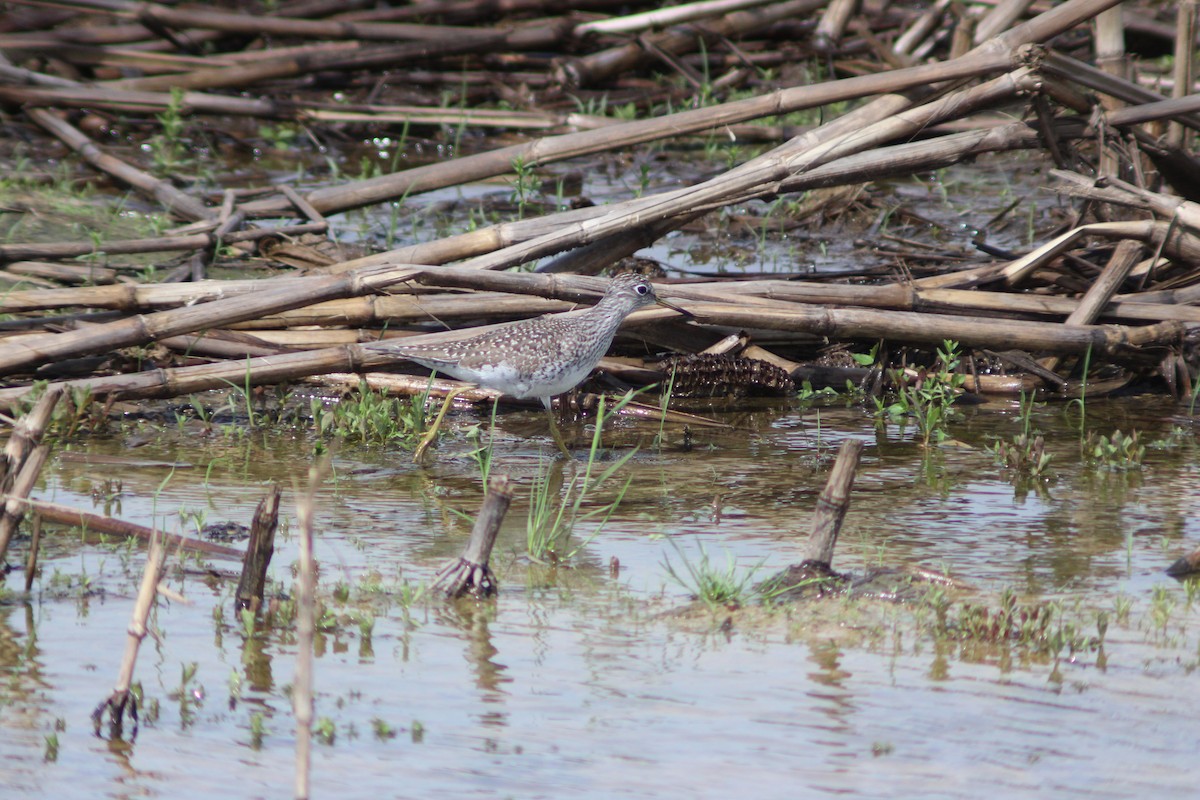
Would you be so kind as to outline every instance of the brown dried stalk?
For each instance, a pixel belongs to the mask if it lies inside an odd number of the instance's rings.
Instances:
[[[151,542],[140,588],[132,614],[125,651],[116,685],[111,695],[97,706],[92,715],[95,733],[99,736],[106,712],[110,716],[109,737],[115,739],[121,736],[126,712],[132,722],[131,736],[136,738],[138,727],[138,710],[136,697],[130,691],[139,648],[147,633],[148,618],[156,596],[159,581],[166,556],[165,547],[156,539]]]

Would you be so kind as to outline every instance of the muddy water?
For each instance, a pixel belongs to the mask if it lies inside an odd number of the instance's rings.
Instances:
[[[513,410],[499,420],[494,468],[516,476],[520,487],[493,560],[503,591],[496,604],[450,606],[437,597],[410,598],[464,544],[469,526],[453,510],[476,511],[482,484],[463,432],[476,415],[460,412],[432,467],[418,470],[402,452],[341,446],[318,502],[320,593],[330,614],[316,643],[317,714],[332,736],[314,747],[313,796],[642,797],[923,796],[1192,796],[1200,695],[1194,690],[1199,638],[1186,587],[1164,576],[1163,567],[1199,543],[1196,430],[1183,408],[1156,398],[1091,404],[1088,426],[1139,430],[1151,447],[1140,471],[1099,470],[1079,463],[1077,435],[1061,407],[1045,407],[1035,416],[1054,453],[1049,480],[1013,485],[984,448],[1017,430],[1015,403],[969,408],[953,428],[954,443],[927,452],[893,427],[881,429],[859,408],[777,405],[723,418],[734,430],[694,431],[687,449],[682,431],[668,428],[661,449],[651,445],[659,427],[620,421],[607,439],[622,448],[640,437],[644,446],[619,475],[634,481],[616,513],[591,541],[594,523],[581,523],[573,541],[583,546],[568,566],[550,567],[523,558],[528,485],[554,458],[537,415]],[[115,681],[144,550],[55,530],[48,543],[32,596],[22,597],[23,574],[11,573],[0,613],[0,769],[8,796],[100,797],[280,797],[291,791],[294,740],[290,700],[296,645],[290,625],[263,626],[247,637],[230,601],[234,582],[175,572],[168,583],[189,602],[161,601],[137,670],[149,707],[136,740],[113,743],[93,735],[89,714]],[[668,577],[666,565],[732,559],[763,576],[798,560],[802,538],[837,445],[848,436],[867,445],[834,564],[841,569],[922,565],[947,570],[964,584],[956,596],[989,605],[1008,587],[1028,602],[1055,601],[1084,634],[1096,638],[1099,611],[1109,618],[1102,646],[1070,654],[938,635],[916,603],[833,599],[770,611],[708,612]],[[294,520],[293,487],[307,470],[314,441],[296,430],[240,433],[132,425],[118,433],[78,440],[54,459],[38,496],[188,533],[205,522],[248,520],[268,481],[282,483],[286,518]],[[271,571],[280,591],[291,591],[296,540],[283,530]],[[103,453],[142,459],[120,467],[88,462]],[[195,677],[181,687],[183,666],[195,663]],[[619,479],[593,502],[611,500]]]

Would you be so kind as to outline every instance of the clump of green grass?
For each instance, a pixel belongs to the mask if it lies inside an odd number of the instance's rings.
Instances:
[[[668,556],[664,561],[664,567],[669,578],[689,592],[712,611],[737,608],[745,604],[751,596],[754,576],[761,567],[762,562],[747,569],[740,567],[732,553],[728,553],[724,565],[715,564],[710,558],[707,549],[701,544],[699,559],[689,560],[680,550],[673,540],[669,540],[679,556],[681,567],[677,569]]]
[[[560,463],[555,465],[558,472],[538,473],[531,491],[526,533],[528,556],[535,561],[545,563],[560,563],[568,560],[597,535],[623,500],[632,478],[626,479],[613,501],[585,511],[584,505],[604,483],[623,467],[639,451],[635,447],[595,476],[601,453],[601,435],[604,423],[632,398],[631,394],[617,403],[611,411],[606,411],[604,397],[600,399],[592,441],[582,475],[576,474],[564,490]],[[569,548],[568,541],[576,523],[600,517],[599,523],[584,542]]]
[[[367,444],[400,444],[406,447],[414,447],[427,430],[429,419],[427,407],[428,391],[411,397],[395,398],[384,392],[372,390],[364,381],[356,391],[333,406],[328,407],[315,397],[311,404],[313,424],[318,432],[351,442]]]

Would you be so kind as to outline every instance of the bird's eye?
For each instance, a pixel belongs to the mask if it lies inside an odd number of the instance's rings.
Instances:
[[[639,284],[636,288],[636,292],[640,295],[646,295],[649,291],[649,286],[643,284]]]

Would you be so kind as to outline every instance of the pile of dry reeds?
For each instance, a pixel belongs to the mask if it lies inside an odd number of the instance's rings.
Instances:
[[[846,0],[710,0],[617,18],[611,0],[514,0],[482,4],[437,0],[390,8],[349,0],[284,2],[269,13],[175,7],[139,2],[68,0],[52,5],[11,3],[0,38],[0,94],[6,127],[38,145],[39,131],[62,141],[99,172],[191,223],[160,238],[102,242],[107,258],[134,253],[185,253],[167,275],[177,282],[147,285],[97,263],[94,240],[0,244],[1,278],[18,286],[1,296],[1,407],[26,397],[36,376],[83,375],[54,383],[88,387],[96,398],[142,398],[379,369],[396,363],[386,339],[417,324],[493,321],[562,310],[596,298],[605,283],[588,276],[716,210],[754,200],[930,171],[998,151],[1033,150],[1054,160],[1061,191],[1079,199],[1072,219],[1032,253],[950,260],[913,274],[919,254],[896,252],[894,280],[704,279],[663,286],[660,294],[695,313],[686,324],[649,310],[630,318],[659,352],[748,351],[801,377],[816,374],[801,362],[838,341],[927,345],[953,339],[970,350],[975,390],[1064,389],[1083,354],[1121,370],[1116,385],[1160,373],[1174,389],[1192,383],[1188,335],[1199,321],[1200,216],[1191,201],[1200,171],[1188,144],[1200,120],[1200,95],[1191,94],[1195,4],[1181,3],[1175,20],[1109,0],[908,5]],[[718,174],[671,190],[517,220],[350,260],[330,259],[296,237],[329,232],[328,215],[514,172],[714,132],[739,141],[782,142]],[[192,119],[268,118],[302,122],[316,139],[409,127],[522,131],[518,142],[376,177],[308,189],[286,185],[201,195],[118,155],[96,132],[129,130],[173,104]],[[309,268],[258,280],[205,280],[229,247]],[[1154,76],[1170,97],[1151,89],[1124,51],[1131,33],[1182,53],[1171,76]],[[853,111],[806,130],[748,123],[855,100]],[[599,97],[640,111],[630,122],[576,112],[578,102]],[[722,97],[734,87],[756,90],[746,98],[650,116],[651,107],[687,105],[688,96]],[[797,67],[816,59],[835,77],[799,84]],[[136,372],[122,350],[165,345]],[[458,109],[441,107],[438,97],[445,86],[462,87],[465,100]],[[539,273],[499,271],[538,261]]]

